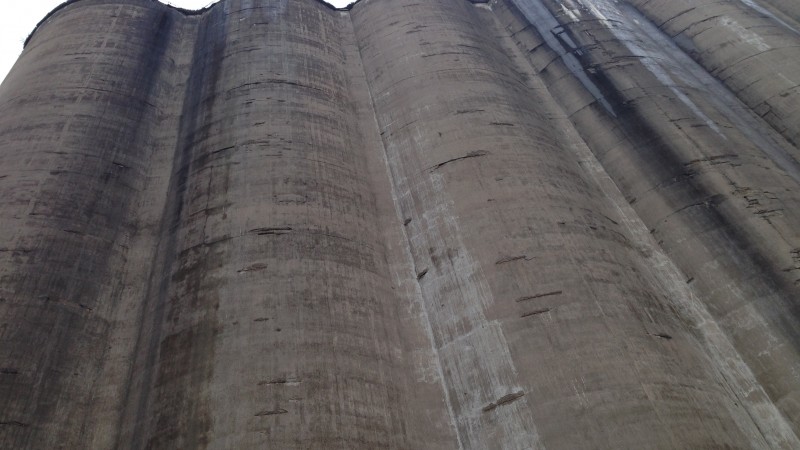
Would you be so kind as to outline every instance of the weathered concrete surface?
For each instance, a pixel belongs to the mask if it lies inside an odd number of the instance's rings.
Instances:
[[[796,7],[793,2],[757,1],[453,0],[363,0],[343,11],[314,0],[225,0],[204,11],[190,14],[149,0],[76,0],[55,11],[37,28],[0,93],[0,448],[504,448],[799,448],[800,423],[800,178],[797,91],[800,80]]]
[[[700,68],[634,10],[609,2],[572,2],[572,10],[557,2],[521,2],[503,14],[522,48],[531,49],[530,58],[579,131],[663,249],[682,270],[742,359],[726,377],[740,379],[745,392],[758,392],[743,402],[757,421],[763,416],[762,431],[775,421],[774,403],[797,432],[797,329],[796,315],[797,283],[797,162],[790,156],[796,150],[739,103],[735,96]],[[549,14],[563,44],[581,48],[578,69],[562,66],[541,36],[553,29],[540,18]],[[575,96],[580,87],[574,70],[588,71],[587,81],[605,95],[606,108],[591,95]],[[767,441],[786,442],[789,431],[780,426]],[[538,13],[537,33],[523,31],[533,13]],[[737,367],[749,367],[743,374]]]
[[[754,8],[761,13],[777,15],[779,19],[786,21],[792,21],[796,24],[800,24],[800,6],[798,3],[791,0],[762,0],[758,2],[754,0],[740,0],[749,6]]]
[[[794,21],[783,21],[760,6],[756,0],[748,0],[721,2],[714,0],[677,0],[666,2],[659,2],[647,0],[625,0],[636,7],[715,77],[721,80],[747,105],[796,146],[800,143],[800,86],[795,75],[800,71],[800,29]],[[786,11],[797,21],[797,1],[792,8],[785,7]],[[601,12],[609,2],[601,0],[595,8]]]

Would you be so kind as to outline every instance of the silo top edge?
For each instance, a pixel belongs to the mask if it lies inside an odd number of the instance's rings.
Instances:
[[[63,9],[73,4],[78,3],[85,0],[68,0],[59,5],[47,14],[34,28],[28,36],[23,45],[24,49],[28,44],[38,29],[54,15]],[[190,10],[162,3],[157,0],[150,0],[151,2],[163,7],[177,11],[187,16],[202,15],[227,0],[222,0],[204,8],[199,10]],[[356,0],[344,7],[339,8],[332,5],[323,0],[312,0],[321,4],[330,9],[338,11],[349,11],[356,4],[363,0]]]

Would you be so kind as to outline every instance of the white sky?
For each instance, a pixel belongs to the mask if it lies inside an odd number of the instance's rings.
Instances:
[[[13,65],[22,50],[22,45],[27,37],[39,21],[48,13],[65,0],[0,0],[2,11],[0,15],[0,80],[4,79],[6,75]],[[162,2],[188,9],[200,9],[219,0],[161,0]],[[342,7],[352,2],[352,0],[325,0],[335,6]]]

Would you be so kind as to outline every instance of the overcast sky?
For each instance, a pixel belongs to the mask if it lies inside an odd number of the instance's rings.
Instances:
[[[36,25],[46,14],[66,0],[0,0],[2,7],[2,14],[0,14],[0,80],[4,79],[6,75],[13,65],[22,50],[22,44]],[[168,3],[188,9],[200,9],[218,0],[162,0],[163,3]],[[352,0],[326,0],[336,6],[346,6]]]

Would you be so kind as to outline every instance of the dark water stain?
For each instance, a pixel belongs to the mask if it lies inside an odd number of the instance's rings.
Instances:
[[[224,54],[226,30],[224,8],[214,8],[199,24],[190,76],[187,83],[167,200],[162,220],[156,262],[150,275],[144,310],[146,314],[140,328],[136,355],[138,363],[134,370],[142,373],[142,382],[137,386],[128,385],[126,395],[134,424],[129,443],[117,442],[117,447],[148,448],[204,448],[208,445],[211,419],[205,387],[213,374],[214,347],[217,330],[218,282],[208,277],[210,261],[224,261],[223,246],[211,244],[199,246],[188,251],[180,251],[179,230],[188,220],[185,208],[189,201],[189,175],[198,169],[194,166],[210,159],[197,155],[198,143],[208,138],[209,130],[199,124],[210,121],[214,113],[212,102],[202,100],[215,90],[219,80],[220,62]]]

